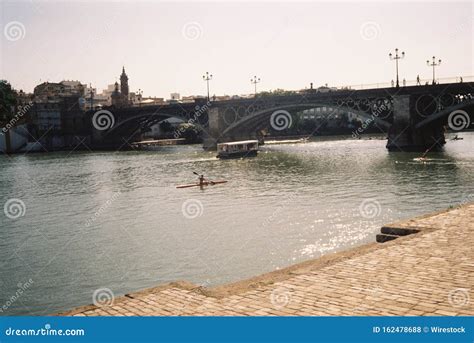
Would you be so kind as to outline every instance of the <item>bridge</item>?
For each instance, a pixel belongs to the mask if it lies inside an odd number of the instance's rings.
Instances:
[[[259,133],[262,129],[271,128],[282,133],[291,126],[295,114],[301,111],[316,108],[330,108],[334,111],[351,113],[376,126],[388,135],[387,149],[391,151],[420,151],[441,149],[445,143],[444,134],[447,126],[454,131],[471,128],[474,116],[474,82],[457,82],[431,85],[354,90],[348,89],[323,92],[311,89],[284,95],[257,96],[253,98],[221,101],[207,101],[203,99],[196,99],[194,103],[178,103],[154,106],[119,108],[107,108],[101,111],[88,114],[93,124],[93,141],[96,146],[115,148],[124,147],[140,138],[140,134],[146,131],[153,125],[168,118],[175,117],[194,124],[202,128],[204,135],[204,148],[213,150],[218,142],[259,138]],[[180,138],[180,132],[175,132],[175,138]],[[111,120],[103,119],[106,113]]]

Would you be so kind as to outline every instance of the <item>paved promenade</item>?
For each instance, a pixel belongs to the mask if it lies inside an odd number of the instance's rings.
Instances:
[[[474,315],[474,203],[447,211],[388,225],[388,227],[417,229],[421,232],[383,243],[375,243],[341,253],[334,254],[244,281],[211,289],[207,289],[183,282],[174,283],[116,298],[112,305],[82,307],[60,315],[89,316],[111,315],[116,316],[176,316],[180,315],[193,316],[235,316],[302,315],[307,316],[358,315],[432,315],[439,316]]]

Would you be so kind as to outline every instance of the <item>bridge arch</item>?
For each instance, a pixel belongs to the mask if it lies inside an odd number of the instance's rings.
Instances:
[[[174,118],[182,120],[184,123],[188,122],[192,119],[177,114],[161,113],[143,113],[129,117],[125,119],[118,122],[108,130],[104,133],[103,138],[106,139],[117,135],[124,134],[124,133],[128,136],[132,136],[138,133],[138,131],[143,130],[152,126],[158,123],[167,119]],[[206,130],[205,126],[201,124],[198,120],[194,120],[193,124],[199,128],[204,131]]]
[[[415,128],[418,129],[422,128],[436,121],[441,120],[445,120],[449,119],[450,114],[454,113],[457,111],[461,111],[465,112],[472,117],[474,114],[474,98],[468,98],[468,99],[445,108],[444,109],[429,116],[424,119],[415,125]]]
[[[243,128],[252,129],[261,126],[265,121],[269,123],[272,114],[278,111],[287,111],[299,109],[304,110],[315,108],[326,107],[334,108],[338,110],[354,113],[357,116],[366,120],[374,120],[376,124],[385,129],[390,129],[391,123],[372,114],[347,106],[341,106],[332,104],[315,102],[316,103],[310,103],[276,106],[260,110],[237,120],[230,125],[222,132],[222,136],[231,136],[239,130]]]

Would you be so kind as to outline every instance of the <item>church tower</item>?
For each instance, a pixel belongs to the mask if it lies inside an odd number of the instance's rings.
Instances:
[[[120,80],[121,92],[122,96],[127,100],[128,100],[129,95],[128,76],[126,75],[124,67],[123,66],[121,77],[120,75]]]
[[[121,107],[121,103],[122,103],[121,99],[121,95],[119,91],[119,86],[117,82],[115,82],[114,86],[114,90],[111,95],[111,99],[112,105],[117,107]]]

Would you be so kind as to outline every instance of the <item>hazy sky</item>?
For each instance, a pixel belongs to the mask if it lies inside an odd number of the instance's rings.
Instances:
[[[323,2],[319,1],[295,2],[291,1],[269,2],[228,2],[98,1],[0,1],[0,78],[9,80],[15,88],[30,91],[41,81],[58,82],[65,79],[89,82],[100,90],[117,80],[124,64],[128,74],[131,91],[144,90],[144,95],[167,97],[175,91],[185,95],[205,94],[207,88],[201,77],[207,70],[214,75],[211,85],[211,94],[236,94],[251,93],[253,89],[250,79],[254,74],[263,79],[258,86],[260,90],[306,88],[311,81],[317,86],[327,83],[333,86],[387,82],[395,78],[395,64],[387,56],[396,46],[406,52],[406,58],[400,62],[400,79],[414,80],[418,74],[423,78],[431,78],[431,70],[425,63],[433,54],[443,62],[437,70],[439,77],[474,75],[473,30],[474,15],[472,2]]]

